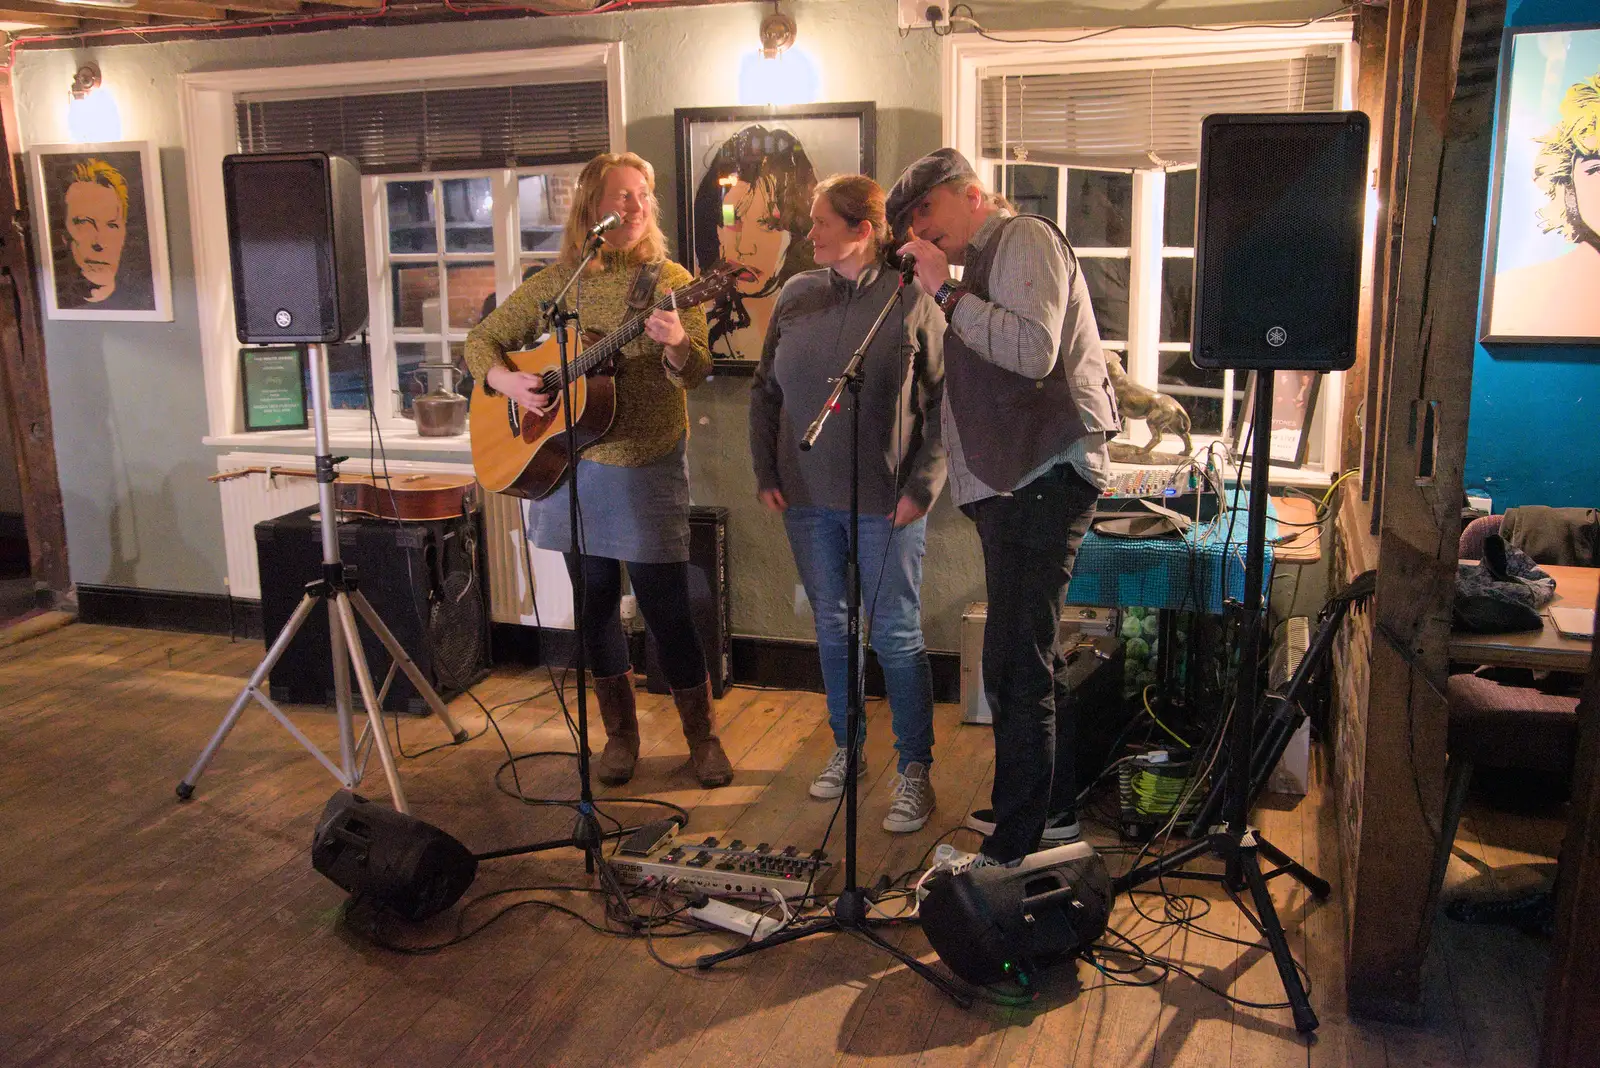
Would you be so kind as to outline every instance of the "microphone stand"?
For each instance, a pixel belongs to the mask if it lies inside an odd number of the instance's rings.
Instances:
[[[581,848],[585,854],[585,871],[592,874],[598,870],[603,890],[617,901],[630,926],[637,924],[626,893],[603,855],[603,841],[632,830],[607,834],[601,831],[595,812],[590,770],[587,722],[586,653],[584,635],[586,588],[582,544],[579,537],[578,454],[571,399],[571,381],[568,344],[569,328],[575,333],[581,329],[578,310],[568,311],[563,303],[601,247],[600,232],[591,231],[584,256],[572,276],[555,297],[541,304],[541,310],[555,338],[560,367],[560,389],[568,456],[568,501],[570,552],[576,563],[573,572],[574,633],[576,638],[572,666],[576,676],[577,756],[580,796],[571,837],[477,854],[475,860],[495,859],[567,847]]]
[[[840,375],[833,381],[835,385],[801,440],[800,448],[806,452],[815,444],[831,414],[838,409],[845,388],[852,394],[850,429],[850,514],[847,556],[847,638],[849,645],[847,668],[847,752],[844,793],[845,821],[845,882],[828,916],[786,928],[727,951],[701,956],[696,962],[699,970],[708,970],[721,962],[828,931],[844,931],[863,939],[895,958],[965,1008],[971,1007],[972,997],[953,981],[877,934],[867,914],[868,894],[858,883],[857,858],[857,776],[864,725],[864,679],[861,636],[861,589],[859,563],[859,448],[861,372],[866,353],[892,309],[899,301],[911,274],[909,260],[900,281]]]

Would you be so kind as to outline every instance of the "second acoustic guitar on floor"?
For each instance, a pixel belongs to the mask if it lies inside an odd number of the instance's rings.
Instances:
[[[558,490],[569,470],[569,453],[561,395],[560,354],[554,334],[544,336],[530,349],[508,352],[504,359],[513,370],[540,375],[544,391],[557,394],[557,403],[539,416],[501,393],[489,393],[482,382],[475,384],[470,407],[470,436],[473,464],[479,481],[488,491],[539,500]],[[611,360],[642,333],[652,311],[688,307],[712,300],[732,285],[734,278],[746,268],[728,263],[717,265],[689,284],[658,299],[652,307],[631,312],[615,329],[601,337],[586,336],[569,360],[573,433],[578,453],[599,441],[611,427],[616,412]]]

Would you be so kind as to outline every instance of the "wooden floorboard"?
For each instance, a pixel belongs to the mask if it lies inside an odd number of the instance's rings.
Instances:
[[[1312,1043],[1295,1034],[1287,1010],[1239,1007],[1184,977],[1142,987],[1115,984],[1083,962],[1045,971],[1029,1004],[957,1006],[891,956],[849,934],[823,933],[700,973],[691,962],[736,940],[723,932],[643,940],[605,936],[545,906],[559,904],[602,924],[602,907],[577,851],[565,848],[484,863],[468,896],[468,927],[516,906],[462,946],[412,956],[377,947],[344,920],[345,893],[310,868],[311,832],[336,783],[263,709],[248,706],[186,804],[172,795],[263,653],[256,642],[78,624],[0,649],[0,796],[11,833],[0,841],[0,1064],[81,1068],[226,1068],[525,1065],[776,1066],[1097,1066],[1355,1068],[1532,1064],[1548,946],[1527,934],[1438,923],[1423,1022],[1413,1026],[1351,1020],[1345,1008],[1341,894],[1320,903],[1286,877],[1270,884],[1295,956],[1306,965],[1322,1027]],[[689,835],[815,848],[833,823],[827,851],[843,867],[843,820],[806,790],[834,747],[823,699],[816,694],[736,688],[717,705],[718,729],[737,769],[730,787],[705,791],[686,771],[687,748],[671,698],[639,692],[642,757],[633,783],[596,790],[602,812],[634,823],[663,812],[625,800],[650,796],[690,810]],[[456,748],[435,720],[400,717],[402,778],[412,810],[479,852],[566,837],[573,827],[570,809],[517,800],[506,753],[555,752],[515,763],[525,797],[572,800],[577,794],[573,741],[543,669],[498,670],[474,691],[494,712],[497,734],[470,697],[456,698],[451,712],[477,738]],[[933,780],[940,806],[922,832],[893,837],[878,826],[893,794],[895,756],[886,705],[870,702],[857,860],[861,884],[914,869],[939,839],[975,849],[978,836],[958,828],[967,810],[987,803],[993,756],[989,728],[961,725],[957,706],[938,706]],[[1117,901],[1113,928],[1245,1001],[1278,1002],[1282,989],[1270,954],[1212,936],[1258,941],[1254,928],[1212,883],[1168,881],[1211,907],[1193,926],[1175,925],[1158,895]],[[1471,806],[1448,892],[1516,890],[1548,875],[1560,835],[1560,818],[1510,816]],[[1271,841],[1328,878],[1338,871],[1325,771],[1318,762],[1309,798],[1271,800],[1255,817]],[[456,910],[422,924],[383,924],[384,936],[418,947],[449,939],[459,916]],[[336,755],[335,717],[318,708],[287,710],[314,741]],[[900,950],[942,968],[917,926],[882,929]],[[387,790],[375,760],[361,791],[382,803]],[[1107,853],[1114,871],[1130,858]],[[842,886],[840,870],[819,891]]]

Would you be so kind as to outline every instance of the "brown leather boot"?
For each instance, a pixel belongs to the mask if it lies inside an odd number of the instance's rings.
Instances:
[[[607,742],[594,767],[601,782],[607,785],[618,785],[628,782],[633,775],[640,746],[633,677],[630,671],[620,675],[594,678],[592,688],[607,735]]]
[[[710,678],[696,687],[672,692],[690,750],[689,764],[700,784],[708,788],[724,786],[732,780],[731,764],[713,729]]]

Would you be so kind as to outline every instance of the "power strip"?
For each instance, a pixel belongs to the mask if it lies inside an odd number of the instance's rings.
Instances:
[[[762,939],[782,925],[780,920],[765,916],[719,900],[711,899],[703,906],[689,908],[688,915],[710,924],[756,940]]]

